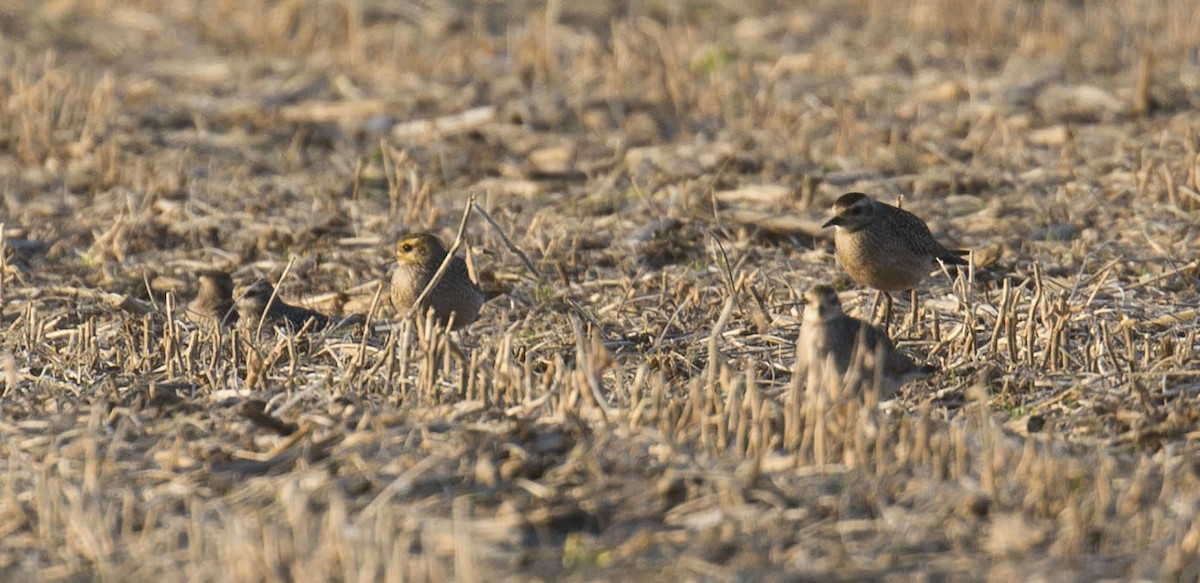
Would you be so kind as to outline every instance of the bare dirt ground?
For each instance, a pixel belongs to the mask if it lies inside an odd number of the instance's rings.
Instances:
[[[773,2],[579,2],[0,0],[0,327],[0,579],[65,581],[690,580],[1195,580],[1200,574],[1200,368],[1197,364],[1200,229],[1200,8],[1190,0],[1111,2],[945,0]],[[857,189],[920,213],[943,240],[974,251],[972,270],[923,284],[918,322],[893,326],[904,349],[942,369],[884,404],[804,385],[791,374],[803,292],[816,282],[834,283],[851,313],[865,314],[871,297],[836,266],[828,233],[817,229],[837,195]],[[449,243],[473,195],[466,240],[482,283],[495,295],[466,334],[444,334],[401,319],[376,297],[400,232],[431,229]],[[180,315],[201,269],[228,269],[240,284],[269,276],[288,300],[332,313],[371,313],[372,326],[323,334],[250,333],[195,324]]]

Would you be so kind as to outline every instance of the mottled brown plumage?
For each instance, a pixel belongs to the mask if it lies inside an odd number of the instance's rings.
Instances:
[[[446,249],[436,237],[426,232],[404,236],[398,242],[396,248],[397,267],[392,276],[390,294],[394,309],[402,315],[413,306],[423,289],[427,286],[447,255]],[[453,329],[462,328],[475,321],[486,298],[477,284],[471,280],[466,264],[460,257],[454,257],[441,279],[422,302],[421,313],[432,308],[436,321],[444,326],[453,316]]]
[[[260,279],[243,289],[238,295],[236,304],[240,323],[256,328],[265,310],[264,327],[281,326],[297,331],[310,320],[314,321],[308,329],[312,331],[324,329],[337,322],[333,318],[306,308],[288,304],[276,295],[272,302],[271,299],[275,288],[268,282]]]
[[[805,294],[806,301],[800,334],[797,343],[797,371],[810,373],[808,378],[822,382],[825,374],[834,373],[842,380],[855,379],[868,385],[874,381],[879,372],[881,396],[888,396],[906,382],[930,376],[937,369],[924,365],[919,365],[895,347],[885,331],[844,313],[835,290],[827,285],[816,285]],[[825,369],[830,365],[834,367],[832,371]],[[852,369],[856,374],[846,375]]]
[[[195,321],[218,323],[222,326],[227,326],[237,322],[238,314],[234,308],[233,292],[234,286],[232,279],[228,273],[217,271],[205,271],[198,274],[198,287],[196,295],[187,307],[188,313]]]
[[[835,227],[836,256],[849,275],[860,284],[886,292],[914,289],[938,267],[938,261],[953,265],[968,265],[962,257],[968,251],[948,249],[934,238],[925,222],[915,215],[897,207],[876,201],[861,193],[848,193],[838,198],[833,209],[835,216],[826,222],[823,227]]]

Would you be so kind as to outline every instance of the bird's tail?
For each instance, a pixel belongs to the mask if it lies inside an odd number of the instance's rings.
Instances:
[[[958,250],[948,249],[946,253],[942,254],[939,258],[940,260],[949,265],[955,265],[966,266],[970,263],[962,257],[969,255],[970,251],[968,250],[956,249]]]
[[[926,379],[934,375],[940,370],[937,366],[928,364],[914,364],[914,366],[907,372],[903,375],[903,380],[906,381]]]

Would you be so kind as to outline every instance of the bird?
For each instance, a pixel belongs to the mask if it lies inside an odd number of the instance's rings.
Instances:
[[[938,265],[939,261],[945,264],[963,266],[969,263],[962,258],[970,251],[949,249],[936,240],[923,220],[906,210],[877,201],[860,192],[850,192],[838,197],[833,207],[834,216],[823,224],[822,228],[835,227],[834,241],[836,257],[851,278],[863,285],[883,292],[887,300],[885,321],[891,317],[891,292],[915,289]]]
[[[199,272],[197,276],[198,280],[198,289],[196,295],[187,306],[188,313],[195,320],[201,322],[214,322],[222,326],[227,326],[236,323],[238,314],[234,307],[234,302],[233,298],[234,286],[232,279],[228,273],[216,270]]]
[[[417,233],[403,236],[397,241],[396,250],[397,266],[391,277],[390,296],[394,309],[399,313],[411,309],[421,293],[431,280],[447,256],[446,249],[437,237],[428,233]],[[485,300],[485,295],[478,285],[471,279],[465,261],[458,257],[453,257],[447,269],[437,284],[423,300],[420,309],[424,311],[433,310],[434,317],[438,324],[443,326],[452,321],[454,330],[461,329],[475,321]]]
[[[288,304],[276,294],[274,286],[264,279],[259,279],[243,289],[237,295],[236,305],[240,322],[251,327],[256,327],[261,319],[265,324],[278,325],[298,331],[311,319],[310,331],[322,330],[337,323],[336,319],[306,308]]]
[[[873,383],[878,379],[881,396],[889,396],[904,384],[910,381],[929,377],[937,371],[936,367],[917,363],[896,348],[884,330],[871,324],[845,314],[834,287],[822,284],[813,287],[805,293],[806,304],[803,314],[800,334],[797,341],[796,373],[809,372],[808,379],[823,379],[822,374],[836,373],[839,380]],[[831,371],[825,368],[829,363],[835,368]],[[848,371],[854,371],[855,376],[847,375]]]

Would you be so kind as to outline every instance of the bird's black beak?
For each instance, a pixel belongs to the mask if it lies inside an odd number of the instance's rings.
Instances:
[[[827,228],[833,226],[841,226],[845,224],[841,216],[835,216],[821,225],[821,228]]]

